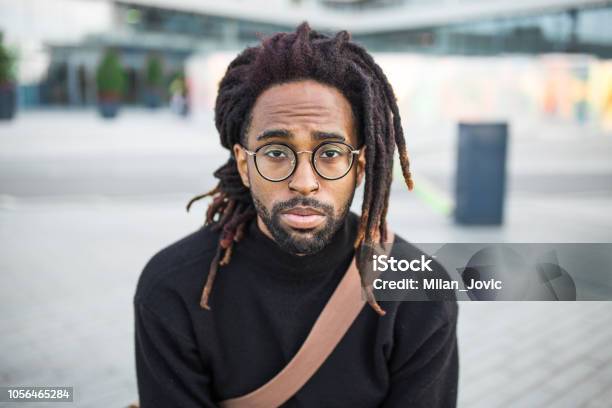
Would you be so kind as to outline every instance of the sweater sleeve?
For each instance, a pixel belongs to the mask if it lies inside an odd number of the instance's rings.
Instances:
[[[140,408],[171,407],[215,407],[211,394],[211,378],[210,371],[203,365],[194,341],[185,335],[173,330],[169,323],[141,303],[135,302],[135,337],[136,369],[140,404]]]
[[[424,329],[425,336],[416,335],[414,328],[407,325],[399,324],[397,344],[393,353],[393,358],[390,364],[390,389],[382,407],[388,408],[405,407],[451,408],[456,406],[458,381],[458,352],[456,334],[456,303],[450,308],[452,313],[449,320],[442,322],[437,317],[429,316],[428,323],[419,326]]]

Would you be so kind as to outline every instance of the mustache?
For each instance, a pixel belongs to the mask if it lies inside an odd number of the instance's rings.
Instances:
[[[311,207],[316,209],[322,212],[327,215],[332,216],[334,215],[334,207],[329,204],[322,203],[315,199],[310,197],[296,197],[289,200],[281,202],[274,204],[272,209],[272,213],[276,215],[282,211],[298,206]]]

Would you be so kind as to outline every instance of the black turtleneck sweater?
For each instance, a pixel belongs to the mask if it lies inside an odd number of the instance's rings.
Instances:
[[[359,217],[350,212],[344,224],[327,247],[315,255],[297,256],[285,252],[252,221],[243,240],[235,245],[231,263],[219,268],[210,299],[211,311],[201,309],[199,301],[220,234],[204,227],[162,250],[152,257],[142,272],[134,299],[135,314],[136,366],[141,408],[214,407],[222,400],[243,395],[261,386],[282,369],[297,351],[346,270],[354,253],[353,245]],[[381,318],[366,304],[335,350],[303,388],[286,403],[283,407],[455,407],[457,394],[458,360],[456,340],[457,303],[453,301],[408,301],[404,302],[379,302],[387,314]],[[391,256],[401,257],[407,242],[397,235]]]

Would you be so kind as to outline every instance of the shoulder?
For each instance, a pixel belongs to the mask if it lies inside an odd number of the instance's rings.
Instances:
[[[434,281],[445,282],[452,282],[456,277],[445,268],[435,257],[435,252],[430,253],[420,247],[431,248],[432,244],[417,245],[396,234],[390,255],[398,260],[406,260],[408,261],[417,260],[422,264],[427,264],[427,268],[419,271],[411,271],[412,277],[417,279],[422,283],[426,280],[430,282]],[[454,290],[441,287],[426,288],[422,284],[419,291],[408,291],[405,293],[413,299],[418,299],[419,296],[424,299],[435,300],[455,300],[456,296]]]
[[[400,235],[394,233],[394,240],[391,254],[398,256],[408,256],[418,254],[418,255],[426,253],[420,249],[414,244],[410,242],[404,238]]]
[[[380,302],[383,309],[389,312],[389,320],[393,321],[393,325],[421,330],[427,327],[434,330],[446,326],[454,329],[458,316],[458,305],[453,291],[428,289],[424,290],[421,284],[416,290],[375,290],[375,296]],[[414,278],[420,282],[424,279],[436,279],[451,280],[451,276],[442,264],[438,263],[435,258],[415,244],[410,242],[398,234],[394,233],[393,242],[389,256],[398,260],[422,260],[424,256],[426,260],[432,260],[428,265],[432,270],[422,271],[409,271],[410,275],[400,275],[396,272],[385,271],[379,276],[384,279],[389,278],[396,281],[400,277]]]
[[[403,301],[381,302],[381,307],[388,312],[383,318],[388,318],[387,326],[391,331],[394,342],[406,343],[416,349],[429,340],[435,337],[442,338],[446,341],[451,341],[455,338],[458,319],[458,303],[454,300],[431,300],[429,301]]]
[[[195,280],[199,281],[205,279],[204,273],[208,270],[202,266],[211,262],[218,244],[219,232],[211,230],[208,225],[179,239],[156,252],[146,263],[139,277],[134,298],[134,303],[148,304],[159,303],[159,299],[166,299],[171,291],[180,292],[182,288],[193,286]],[[179,296],[183,293],[177,293]]]
[[[428,260],[432,260],[427,264],[434,270],[434,274],[439,274],[448,276],[448,275],[445,269],[440,263],[436,261],[435,257],[432,257],[433,254],[427,252],[418,245],[408,241],[399,235],[395,234],[392,248],[389,255],[394,257],[399,260],[404,259],[409,261],[413,259],[422,260],[423,256]]]

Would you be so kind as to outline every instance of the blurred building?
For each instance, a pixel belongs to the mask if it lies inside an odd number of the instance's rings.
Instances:
[[[257,42],[260,36],[292,29],[305,19],[316,29],[331,32],[347,28],[355,39],[374,51],[402,51],[431,54],[486,55],[508,54],[579,53],[604,58],[612,58],[612,2],[600,0],[272,0],[261,2],[243,0],[219,1],[201,0],[45,0],[45,6],[64,4],[62,13],[86,15],[88,10],[97,10],[87,16],[93,20],[98,12],[101,24],[94,24],[90,32],[84,27],[77,40],[41,35],[48,58],[47,68],[38,81],[22,88],[22,104],[29,105],[43,104],[86,105],[95,103],[95,69],[104,51],[110,48],[118,51],[127,74],[126,102],[137,104],[142,102],[145,62],[150,54],[161,56],[167,80],[184,70],[185,60],[194,53],[204,53],[223,50],[236,50]],[[41,0],[23,0],[18,3],[0,0],[3,10],[20,8],[22,21],[15,24],[34,25],[28,15],[41,5]],[[0,28],[10,34],[11,23],[5,15],[4,21],[0,17]],[[45,16],[38,13],[37,18],[42,21]]]

